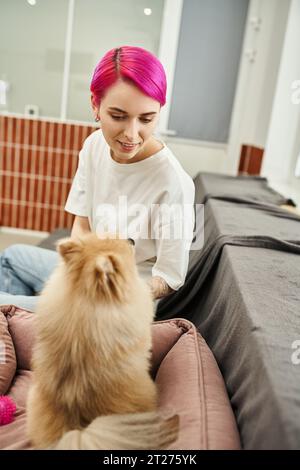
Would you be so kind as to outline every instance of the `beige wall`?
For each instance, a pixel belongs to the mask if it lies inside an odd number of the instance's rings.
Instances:
[[[220,173],[224,172],[226,157],[226,146],[217,144],[192,141],[186,140],[186,139],[164,138],[164,142],[168,145],[185,170],[193,177],[200,171],[215,172]]]
[[[300,79],[300,55],[299,51],[300,37],[300,0],[292,0],[291,4],[282,56],[276,90],[265,154],[263,168],[264,175],[279,183],[294,185],[300,192],[300,178],[296,179],[294,176],[297,158],[300,152],[300,103],[293,101],[293,91],[292,86],[293,82]]]
[[[241,144],[248,144],[265,148],[276,86],[290,3],[290,0],[251,0],[248,15],[238,81],[231,123],[231,127],[228,148],[228,157],[226,161],[226,172],[235,174],[238,168]]]

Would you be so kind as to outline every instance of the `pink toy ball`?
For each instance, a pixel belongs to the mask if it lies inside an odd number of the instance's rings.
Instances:
[[[0,396],[0,426],[8,424],[12,422],[14,418],[14,414],[16,410],[16,406],[14,402],[10,397],[6,396]]]

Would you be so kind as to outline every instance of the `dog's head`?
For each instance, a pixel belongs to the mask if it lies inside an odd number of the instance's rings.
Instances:
[[[70,276],[70,281],[74,283],[74,289],[80,289],[81,292],[87,294],[91,300],[97,301],[100,297],[108,301],[123,301],[126,291],[133,279],[133,277],[137,275],[134,252],[134,241],[115,237],[114,238],[108,235],[104,238],[100,238],[94,234],[88,234],[76,239],[69,238],[60,240],[57,244],[57,250],[61,256],[66,268],[67,275]]]

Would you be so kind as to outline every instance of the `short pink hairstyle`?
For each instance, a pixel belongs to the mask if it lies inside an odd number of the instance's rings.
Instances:
[[[94,104],[98,107],[107,90],[117,81],[122,80],[131,82],[135,85],[145,94],[159,102],[163,106],[166,101],[166,88],[167,90],[166,75],[163,66],[156,56],[143,48],[131,46],[123,46],[121,47],[112,49],[106,53],[97,65],[94,71],[90,87],[93,97]]]

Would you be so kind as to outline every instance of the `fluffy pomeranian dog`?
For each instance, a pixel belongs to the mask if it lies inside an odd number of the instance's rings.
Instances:
[[[178,417],[174,416],[166,420],[161,419],[157,411],[157,389],[149,373],[151,352],[151,326],[154,316],[153,302],[149,286],[139,277],[135,262],[134,249],[130,241],[118,238],[99,238],[93,233],[76,240],[66,238],[58,243],[57,249],[61,256],[61,261],[42,291],[36,314],[36,341],[32,357],[33,383],[29,393],[27,407],[28,416],[27,427],[29,436],[35,448],[72,448],[72,436],[84,429],[87,448],[110,449],[155,449],[164,448],[177,438]],[[90,431],[92,435],[92,444],[88,437]]]

